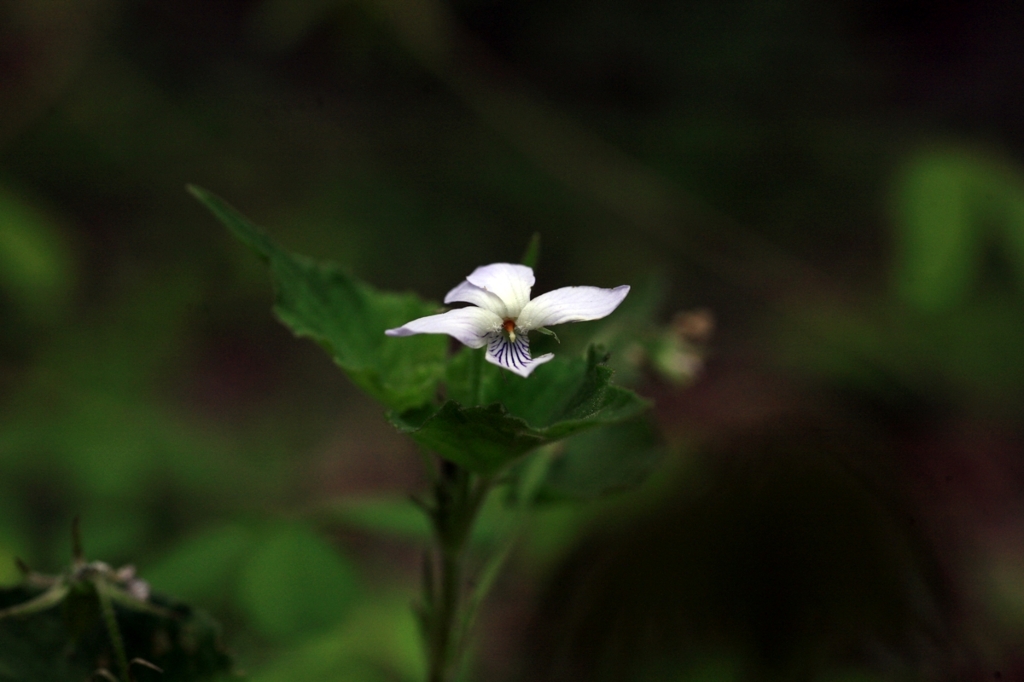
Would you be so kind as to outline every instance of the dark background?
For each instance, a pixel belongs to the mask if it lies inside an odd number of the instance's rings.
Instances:
[[[255,679],[382,679],[378,663],[415,675],[414,635],[383,645],[367,622],[392,633],[415,587],[415,544],[388,536],[377,516],[360,526],[322,512],[349,495],[401,494],[421,484],[416,453],[313,344],[295,340],[270,315],[271,289],[264,269],[184,189],[191,182],[220,194],[296,252],[341,263],[380,288],[416,291],[435,300],[479,264],[517,260],[534,231],[543,235],[537,292],[568,284],[631,285],[661,294],[654,322],[664,325],[680,310],[708,309],[717,321],[701,375],[683,387],[648,369],[622,378],[653,399],[671,457],[651,489],[583,511],[550,510],[493,600],[480,646],[480,678],[623,679],[1024,679],[1024,522],[1022,445],[1024,284],[1024,7],[1015,2],[518,2],[491,0],[4,1],[0,10],[0,579],[15,582],[14,555],[47,572],[67,563],[71,517],[81,513],[89,555],[151,571],[156,586],[192,599],[226,621],[226,638]],[[249,576],[294,578],[291,538],[327,537],[341,554],[325,560],[348,596],[307,623],[300,591],[273,596],[269,612],[217,587],[237,583],[231,547],[248,547],[247,533],[271,533],[285,547]]]

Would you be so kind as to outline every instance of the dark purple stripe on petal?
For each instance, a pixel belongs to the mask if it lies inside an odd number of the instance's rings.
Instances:
[[[487,337],[488,355],[500,366],[513,371],[525,371],[533,362],[530,354],[528,337],[524,335],[517,335],[515,341],[510,341],[504,334],[496,333]]]

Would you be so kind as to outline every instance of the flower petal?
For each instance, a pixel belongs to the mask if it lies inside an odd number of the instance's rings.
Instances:
[[[504,263],[497,263],[476,268],[466,279],[469,283],[495,295],[499,297],[505,305],[508,316],[513,319],[519,316],[520,312],[530,299],[530,291],[535,281],[532,269],[523,265]]]
[[[490,311],[501,317],[503,320],[509,317],[507,307],[500,297],[465,280],[446,294],[443,303],[462,302],[469,303]]]
[[[503,321],[501,317],[488,310],[476,307],[469,307],[452,310],[441,314],[415,319],[398,328],[389,329],[385,331],[386,336],[399,337],[425,333],[441,333],[450,335],[471,348],[480,348],[486,344],[490,334],[500,329]]]
[[[517,335],[514,342],[510,341],[504,334],[498,332],[490,335],[488,339],[488,345],[485,357],[487,361],[504,368],[522,377],[527,377],[538,366],[550,360],[555,356],[549,353],[532,359],[530,355],[528,338],[525,334]]]
[[[566,287],[547,292],[530,301],[522,310],[517,320],[517,326],[524,332],[542,327],[570,322],[593,320],[602,318],[614,311],[626,296],[631,288],[627,284],[613,289],[586,286]]]

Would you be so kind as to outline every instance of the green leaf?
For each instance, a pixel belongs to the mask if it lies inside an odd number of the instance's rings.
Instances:
[[[959,155],[934,154],[916,160],[906,171],[898,191],[898,214],[902,235],[899,260],[898,289],[901,299],[922,310],[933,310],[962,299],[975,278],[977,241],[970,194],[976,171],[974,165]]]
[[[432,529],[426,514],[407,497],[397,497],[392,495],[379,497],[344,497],[326,504],[316,511],[315,520],[326,523],[337,524],[366,531],[376,536],[387,537],[419,542],[430,542]]]
[[[265,259],[271,269],[276,295],[275,313],[296,335],[311,338],[323,346],[355,383],[393,410],[403,411],[431,402],[444,371],[447,338],[441,335],[420,335],[401,339],[385,337],[384,331],[419,317],[437,312],[436,308],[413,295],[381,292],[334,266],[315,262],[282,249],[264,233],[221,199],[198,187],[189,187],[190,191],[243,242]]]
[[[427,541],[431,539],[432,527],[423,510],[415,505],[408,497],[390,495],[373,497],[346,497],[329,503],[318,510],[317,519],[332,523],[340,523],[347,527],[359,529],[380,536],[386,536],[416,541]]]
[[[559,445],[560,450],[551,462],[538,497],[547,500],[564,499],[575,500],[592,499],[631,488],[643,483],[663,459],[664,453],[657,431],[649,419],[639,418],[620,423],[601,427],[572,436]]]
[[[270,526],[242,569],[238,584],[240,606],[246,611],[255,627],[266,635],[277,638],[289,638],[323,630],[340,622],[345,616],[361,590],[353,565],[310,528],[301,524],[281,523]]]
[[[872,394],[888,402],[952,400],[969,401],[990,414],[1016,414],[1024,405],[1024,367],[1018,358],[1024,341],[1024,323],[1016,299],[991,297],[964,308],[921,314],[908,313],[904,308],[880,304],[859,313],[803,306],[791,316],[780,318],[774,344],[785,363],[800,372],[816,374]]]
[[[145,577],[156,589],[211,606],[219,603],[231,594],[244,561],[256,542],[257,534],[253,529],[239,524],[225,524],[206,529],[176,545],[173,550],[152,566],[146,567]]]
[[[540,252],[540,233],[536,231],[533,235],[521,260],[521,264],[531,268],[536,268]]]
[[[900,239],[896,262],[897,290],[901,300],[922,312],[933,313],[954,308],[959,304],[970,303],[986,279],[1002,278],[997,266],[1005,264],[1015,274],[1018,288],[1024,283],[1024,177],[1019,170],[999,160],[960,150],[926,152],[909,163],[896,187],[897,228]]]
[[[426,669],[418,628],[409,606],[412,596],[405,593],[375,595],[373,602],[359,604],[341,626],[317,636],[304,638],[269,665],[252,673],[251,682],[334,682],[341,680],[368,682],[425,679]]]
[[[547,336],[553,337],[556,342],[560,343],[560,340],[555,332],[545,327],[538,327],[535,331],[539,332]]]
[[[375,535],[426,546],[433,540],[433,528],[424,510],[412,502],[408,496],[387,494],[379,496],[344,498],[327,502],[314,512],[316,523],[331,529],[357,530]],[[507,521],[507,505],[492,494],[483,505],[472,529],[471,542],[481,546],[492,546]]]
[[[55,312],[66,298],[73,282],[73,263],[70,249],[59,227],[49,215],[35,207],[4,186],[0,186],[0,286],[27,309],[38,312]]]
[[[492,475],[528,451],[587,429],[628,419],[647,409],[648,403],[630,391],[611,384],[612,371],[604,365],[605,357],[591,346],[586,359],[557,359],[538,367],[528,379],[512,375],[486,362],[480,369],[479,387],[474,390],[475,351],[468,348],[451,361],[449,368],[449,400],[436,411],[419,410],[390,415],[393,424],[412,436],[419,444],[472,471]],[[476,389],[482,404],[466,406]]]
[[[421,446],[436,452],[446,459],[477,473],[489,474],[494,473],[519,456],[547,442],[542,434],[531,428],[527,422],[509,415],[506,409],[500,404],[464,408],[457,402],[449,401],[420,425],[407,422],[400,417],[393,418],[392,422],[400,429],[409,433]]]

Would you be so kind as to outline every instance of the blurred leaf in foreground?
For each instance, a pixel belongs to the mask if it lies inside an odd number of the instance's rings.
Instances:
[[[308,525],[288,522],[273,522],[251,526],[228,524],[211,528],[183,542],[147,572],[155,586],[223,607],[228,607],[246,615],[252,627],[265,636],[275,639],[289,639],[318,632],[337,624],[345,618],[362,588],[354,565]]]
[[[33,312],[50,312],[63,301],[71,286],[73,277],[71,253],[57,226],[45,213],[36,209],[0,185],[0,285],[9,295],[26,309]]]
[[[896,264],[897,292],[901,300],[922,312],[936,312],[969,301],[979,287],[995,252],[1014,270],[1019,290],[1024,282],[1024,177],[1019,170],[991,157],[955,150],[926,152],[912,159],[898,180],[895,193],[897,227],[900,240]]]
[[[425,667],[422,648],[415,620],[408,607],[410,594],[399,593],[379,596],[371,603],[364,603],[357,607],[346,622],[333,630],[300,642],[264,669],[254,672],[251,682],[290,682],[297,679],[306,682],[334,682],[338,680],[349,680],[353,682],[394,682],[402,680],[411,682],[424,679]]]
[[[323,539],[306,526],[281,522],[267,528],[242,568],[239,585],[239,600],[253,624],[264,634],[279,638],[288,638],[320,631],[342,621],[361,589],[354,567]]]
[[[234,523],[214,526],[176,543],[171,551],[151,566],[146,567],[147,578],[157,589],[180,595],[184,598],[203,602],[213,608],[220,608],[232,597],[241,567],[256,541],[256,530],[243,525]]]

